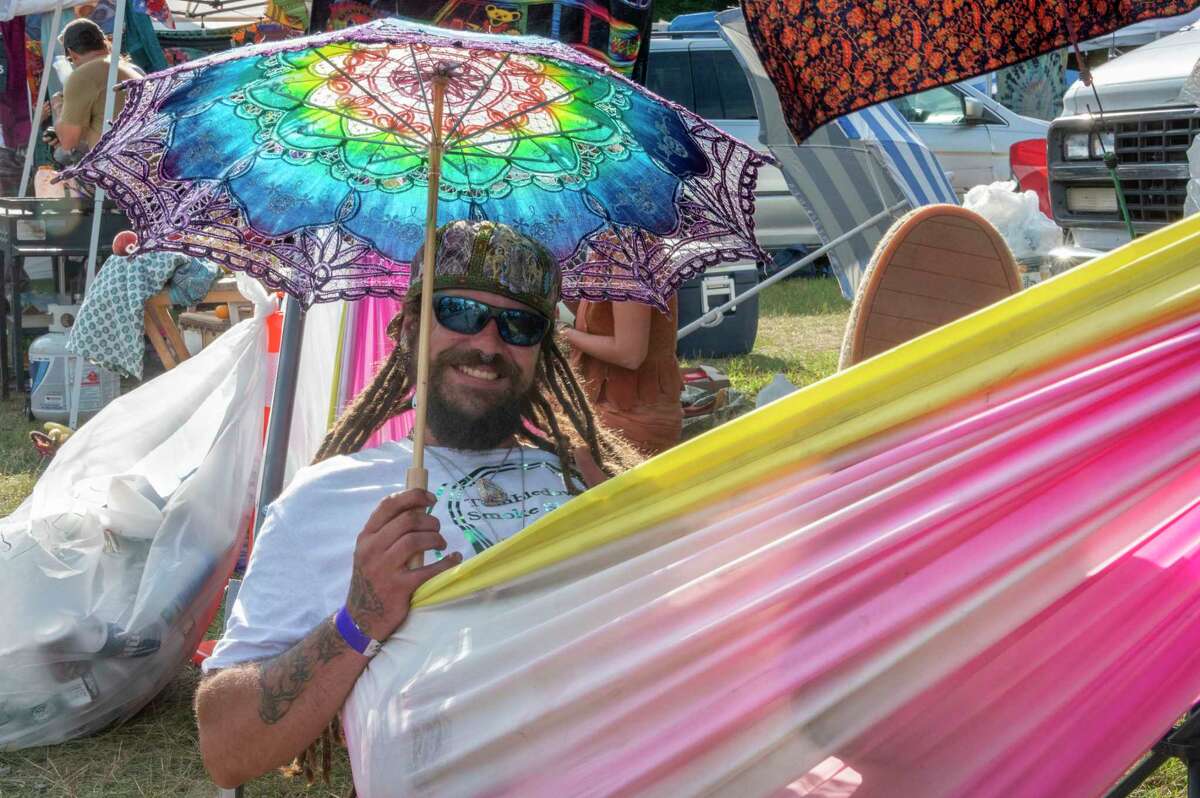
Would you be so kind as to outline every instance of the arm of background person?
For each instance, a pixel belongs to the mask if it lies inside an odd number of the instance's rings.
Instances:
[[[578,446],[573,451],[574,462],[584,483],[587,488],[593,488],[610,479],[600,468],[587,446]]]
[[[592,334],[571,328],[563,330],[562,334],[572,347],[594,358],[628,369],[636,369],[644,362],[648,351],[651,320],[651,313],[658,312],[649,306],[634,302],[613,302],[614,335],[610,336]]]
[[[218,786],[233,787],[288,763],[318,737],[335,716],[369,660],[346,645],[330,616],[294,645],[279,655],[215,671],[201,683],[195,701],[201,755],[210,774]],[[425,491],[404,491],[381,502],[358,536],[346,607],[359,628],[374,640],[386,640],[406,619],[413,592],[426,581],[462,560],[456,553],[421,569],[409,570],[406,564],[415,553],[445,548],[436,517],[425,512],[435,498]],[[254,577],[253,563],[247,577],[247,586]]]
[[[81,126],[64,123],[60,123],[55,129],[59,147],[67,151],[72,151],[78,146],[82,138],[83,130]]]

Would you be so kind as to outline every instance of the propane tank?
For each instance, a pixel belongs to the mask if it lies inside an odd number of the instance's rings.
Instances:
[[[78,305],[49,305],[51,321],[48,333],[34,340],[29,349],[31,383],[30,406],[32,415],[39,420],[69,424],[76,365],[81,359],[66,350],[67,334],[78,311]],[[79,424],[93,416],[120,394],[120,378],[112,372],[83,360],[84,375],[79,397]]]

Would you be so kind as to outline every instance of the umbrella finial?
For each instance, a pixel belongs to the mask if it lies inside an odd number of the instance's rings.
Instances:
[[[446,82],[459,76],[461,72],[460,65],[454,62],[444,61],[439,61],[433,67],[430,74],[430,80],[435,81],[439,80]]]

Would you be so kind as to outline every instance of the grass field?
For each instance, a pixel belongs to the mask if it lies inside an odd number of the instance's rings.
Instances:
[[[185,665],[168,688],[130,722],[94,737],[59,745],[0,754],[0,798],[32,796],[50,798],[154,798],[158,796],[212,797],[216,790],[206,778],[197,752],[195,728],[189,704],[199,676],[191,665]],[[751,396],[781,371],[796,385],[805,386],[834,372],[849,307],[830,278],[783,281],[764,293],[760,309],[760,327],[752,353],[730,359],[704,360],[727,372],[737,389]],[[26,437],[33,425],[26,421],[18,403],[0,403],[0,517],[13,510],[33,487],[39,461]],[[323,798],[347,794],[349,783],[344,759],[338,763],[333,785],[305,788],[302,780],[288,780],[272,774],[247,785],[246,798]],[[1183,768],[1174,760],[1134,794],[1135,798],[1183,798],[1187,789]]]

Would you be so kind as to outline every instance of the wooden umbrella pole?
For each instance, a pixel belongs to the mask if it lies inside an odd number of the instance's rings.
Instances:
[[[424,466],[424,452],[429,374],[429,343],[432,320],[432,300],[435,282],[435,269],[437,213],[442,151],[442,110],[447,77],[436,74],[432,79],[432,133],[430,147],[426,219],[423,257],[417,361],[417,377],[415,399],[415,420],[413,432],[413,456],[411,465],[407,472],[406,487],[426,489],[428,484],[428,473]],[[415,555],[409,563],[409,568],[420,568],[423,562],[423,555]]]

